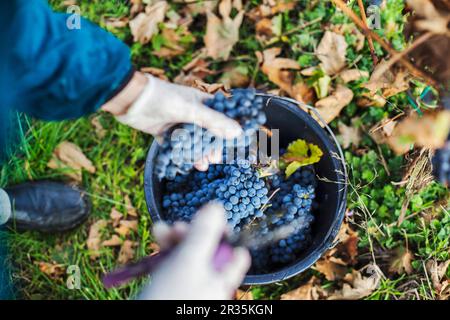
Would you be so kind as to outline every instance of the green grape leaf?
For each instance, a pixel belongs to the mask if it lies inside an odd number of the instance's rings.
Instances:
[[[293,174],[297,170],[301,167],[304,166],[316,163],[320,160],[323,153],[321,149],[317,146],[313,144],[308,143],[302,139],[298,139],[288,145],[287,152],[283,155],[282,159],[287,165],[285,172],[287,178]]]

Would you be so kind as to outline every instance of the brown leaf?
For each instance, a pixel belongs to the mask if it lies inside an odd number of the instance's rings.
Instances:
[[[100,256],[101,240],[101,230],[105,228],[107,225],[107,221],[102,219],[97,221],[90,226],[89,234],[88,236],[87,243],[87,247],[90,252],[89,251],[90,258],[94,260]]]
[[[44,262],[38,262],[35,264],[37,264],[41,272],[54,279],[55,279],[59,278],[65,274],[65,267],[63,264],[59,264]]]
[[[450,15],[443,12],[442,13],[438,11],[430,0],[407,0],[408,5],[420,15],[424,19],[418,19],[415,21],[415,25],[418,30],[425,31],[429,31],[438,34],[444,34],[444,35],[449,33]],[[449,6],[446,7],[449,9]]]
[[[216,83],[210,84],[199,80],[195,80],[193,86],[193,87],[198,89],[202,91],[207,93],[214,94],[219,91],[225,92],[224,91],[224,85],[220,83]]]
[[[347,148],[351,145],[355,146],[353,147],[358,147],[361,140],[361,132],[360,128],[353,125],[354,126],[348,126],[340,122],[338,128],[339,130],[341,143],[342,147]]]
[[[158,78],[166,81],[169,80],[167,76],[165,74],[165,70],[163,69],[151,67],[144,67],[140,69],[141,72],[148,73]]]
[[[361,70],[357,69],[348,69],[339,73],[339,77],[343,80],[344,83],[348,83],[348,82],[360,80],[361,78],[365,78],[369,77],[369,73],[366,71]]]
[[[124,237],[128,236],[131,232],[132,231],[133,231],[137,232],[138,228],[138,221],[134,220],[133,221],[127,220],[121,220],[119,224],[121,225],[117,228],[115,228],[115,232]]]
[[[105,129],[100,122],[99,117],[100,119],[100,116],[96,116],[92,118],[91,123],[93,126],[95,130],[97,137],[101,139],[105,137],[107,131]]]
[[[257,22],[255,26],[256,35],[256,39],[261,42],[264,43],[270,39],[273,35],[273,24],[272,20],[268,18],[264,18]]]
[[[135,253],[134,247],[137,245],[135,242],[129,240],[125,240],[121,248],[119,253],[118,262],[121,264],[125,264],[133,259],[134,259]]]
[[[391,135],[387,140],[388,144],[394,152],[400,155],[409,151],[413,143],[416,146],[425,147],[435,149],[443,147],[450,130],[450,111],[445,110],[439,111],[427,113],[424,116],[420,117],[414,112],[397,124]]]
[[[133,205],[129,196],[130,195],[125,195],[125,198],[124,196],[127,212],[128,215],[134,217],[134,218],[138,217],[138,214],[136,209]]]
[[[227,89],[237,87],[245,87],[249,84],[250,80],[248,73],[248,68],[234,65],[230,65],[225,67],[224,71],[218,82],[223,84]]]
[[[160,246],[155,242],[148,244],[148,249],[152,250],[150,255],[154,255],[159,253],[160,251]]]
[[[270,0],[263,0],[262,4],[252,9],[247,15],[251,20],[258,21],[263,18],[272,16],[278,13],[283,12],[287,12],[293,9],[296,5],[296,1],[288,0],[276,0],[278,1]]]
[[[262,72],[268,76],[269,80],[278,85],[281,89],[292,95],[292,90],[293,76],[291,72],[286,69],[292,69],[296,70],[300,69],[299,64],[294,60],[286,58],[280,58],[276,57],[281,53],[281,48],[274,47],[263,51],[263,64],[261,68]]]
[[[164,28],[161,34],[164,39],[164,43],[159,50],[153,52],[153,54],[159,57],[164,58],[169,58],[169,59],[184,53],[188,44],[182,44],[181,42],[182,38],[186,37],[191,34],[185,25],[177,30],[169,28]]]
[[[326,123],[329,123],[338,116],[342,109],[346,106],[352,101],[353,97],[353,92],[348,88],[339,84],[333,94],[316,102],[315,106],[317,110],[320,114]]]
[[[355,300],[363,298],[371,294],[378,286],[380,278],[378,274],[376,273],[369,277],[363,277],[359,271],[353,270],[352,273],[347,275],[345,279],[348,283],[344,283],[342,289],[336,291],[327,298],[330,300]]]
[[[327,280],[332,281],[340,279],[344,277],[347,272],[347,268],[345,267],[345,263],[341,260],[337,258],[325,256],[316,262],[313,268],[324,275]]]
[[[105,25],[108,29],[113,28],[122,28],[126,27],[129,23],[129,19],[126,17],[124,17],[118,18],[109,17],[103,20]]]
[[[113,247],[122,245],[123,242],[121,238],[116,235],[111,235],[113,236],[109,239],[102,242],[102,246],[107,247]]]
[[[214,71],[209,69],[209,63],[203,58],[199,55],[183,67],[181,72],[175,77],[174,82],[180,84],[188,86],[194,86],[196,81],[202,81],[206,76],[214,74]]]
[[[407,275],[412,274],[413,270],[411,263],[414,257],[412,253],[408,250],[403,247],[399,247],[395,252],[395,254],[392,260],[391,261],[389,268],[389,272],[394,273],[401,275],[404,273],[409,274]]]
[[[123,214],[119,212],[116,208],[112,208],[110,215],[110,219],[111,217],[113,227],[117,227],[122,219],[123,218]]]
[[[235,293],[235,300],[254,300],[253,297],[252,292],[250,290],[244,291],[238,289]]]
[[[429,272],[433,285],[433,286],[439,293],[442,289],[443,285],[442,280],[446,273],[450,265],[450,260],[445,261],[440,263],[433,259],[434,260],[429,260],[426,264],[427,271]]]
[[[290,96],[298,101],[302,102],[306,104],[312,104],[315,100],[315,92],[313,88],[309,87],[306,83],[302,82],[297,82],[297,83],[293,85],[290,94]]]
[[[139,13],[134,19],[129,22],[131,32],[134,38],[134,42],[140,42],[141,44],[145,44],[149,42],[153,36],[153,35],[157,33],[159,29],[158,24],[163,22],[168,6],[167,1],[159,1],[151,5],[147,5],[144,12]]]
[[[346,63],[346,54],[347,44],[345,40],[344,36],[330,31],[326,31],[323,37],[316,50],[316,54],[321,62],[321,65],[324,71],[329,75],[333,75],[339,72],[345,67]]]
[[[82,181],[82,176],[81,172],[83,168],[90,173],[95,173],[96,169],[93,165],[91,161],[85,156],[80,148],[76,145],[68,141],[64,141],[57,146],[54,151],[51,159],[48,163],[47,166],[52,169],[62,169],[67,170],[64,174],[72,178],[77,181]]]
[[[356,258],[358,254],[358,249],[357,247],[359,239],[358,232],[353,230],[350,226],[350,223],[344,222],[341,227],[337,236],[338,244],[335,249],[340,257],[345,260],[346,263],[350,263],[352,264],[356,263]]]
[[[364,95],[366,98],[374,100],[373,105],[383,106],[386,99],[399,93],[405,91],[409,88],[409,75],[407,71],[403,69],[392,71],[390,70],[391,66],[388,61],[382,60],[375,68],[368,82],[361,86],[369,90],[368,94]],[[371,105],[369,101],[365,106]],[[381,91],[381,97],[379,94]]]
[[[296,289],[293,290],[281,295],[281,300],[319,300],[320,296],[319,293],[323,293],[323,291],[317,284],[318,280],[314,275],[309,281]]]
[[[231,0],[222,0],[219,5],[219,12],[222,18],[223,19],[218,18],[212,11],[207,11],[207,26],[206,33],[204,37],[204,40],[207,51],[207,55],[215,59],[220,59],[227,60],[233,47],[239,39],[239,29],[242,23],[244,14],[244,10],[239,10],[236,17],[232,18],[230,16],[232,8],[232,4]]]

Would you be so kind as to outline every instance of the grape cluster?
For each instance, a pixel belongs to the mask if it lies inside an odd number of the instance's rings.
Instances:
[[[257,171],[252,169],[249,160],[238,160],[236,165],[229,165],[224,167],[224,173],[227,177],[220,183],[216,193],[217,199],[222,202],[226,211],[228,222],[235,231],[239,232],[241,223],[253,217],[263,217],[262,207],[269,202],[267,187],[264,180],[259,178]]]
[[[224,206],[229,224],[235,232],[252,229],[253,233],[257,235],[255,244],[267,238],[276,239],[267,246],[251,248],[252,260],[252,268],[259,271],[265,270],[292,262],[309,243],[311,236],[311,226],[314,220],[312,212],[314,207],[315,190],[317,182],[312,167],[303,167],[287,179],[280,173],[263,178],[259,177],[257,169],[247,160],[238,160],[231,164],[210,165],[209,169],[205,172],[193,171],[183,176],[177,176],[172,180],[165,180],[166,193],[163,197],[163,206],[168,214],[169,221],[173,222],[179,220],[190,221],[197,210],[204,204],[212,200],[219,200]],[[282,226],[293,226],[293,230],[287,235],[278,239],[276,233]]]
[[[279,239],[267,248],[252,250],[253,262],[253,268],[261,270],[264,266],[284,264],[294,261],[297,254],[303,250],[308,244],[310,240],[311,228],[314,218],[312,211],[314,203],[316,180],[313,171],[311,167],[307,167],[297,171],[287,180],[280,174],[274,175],[268,178],[271,189],[277,188],[278,191],[274,195],[270,202],[270,206],[266,211],[263,219],[260,223],[260,231],[261,235],[270,234],[282,226],[291,225],[295,227],[293,232],[287,238]]]
[[[172,181],[168,181],[166,185],[167,192],[163,198],[163,208],[167,210],[172,221],[180,220],[189,221],[200,206],[212,200],[216,200],[221,201],[225,209],[229,225],[237,232],[240,232],[240,227],[243,221],[252,217],[262,217],[263,213],[260,209],[268,202],[268,190],[263,179],[259,178],[257,172],[251,168],[249,160],[237,160],[234,164],[226,165],[211,165],[207,172],[202,172],[194,171],[190,174],[186,176],[178,176]]]
[[[178,174],[183,175],[187,174],[192,170],[194,163],[198,162],[217,148],[223,148],[224,152],[231,147],[243,147],[248,146],[251,142],[251,138],[258,128],[266,122],[266,116],[263,110],[263,101],[261,97],[258,97],[253,89],[236,89],[232,91],[232,96],[228,98],[221,92],[217,93],[213,98],[205,101],[205,105],[228,116],[229,117],[238,121],[244,131],[243,137],[237,138],[230,141],[224,141],[214,136],[206,130],[192,124],[183,124],[168,132],[165,136],[156,160],[155,167],[156,175],[161,179],[165,178],[172,181]]]

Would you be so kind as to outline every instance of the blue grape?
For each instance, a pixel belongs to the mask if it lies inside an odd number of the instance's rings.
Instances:
[[[194,124],[183,124],[178,126],[174,129],[166,133],[155,161],[155,173],[161,181],[164,177],[168,180],[173,180],[179,175],[185,175],[192,171],[194,164],[207,156],[214,147],[216,143],[220,146],[219,141],[211,134],[207,131]],[[249,146],[251,142],[251,135],[262,125],[266,122],[266,114],[262,111],[263,105],[263,101],[261,97],[256,96],[254,89],[236,89],[232,91],[232,96],[228,98],[221,92],[217,93],[213,98],[205,101],[205,105],[215,110],[223,113],[239,122],[245,133],[244,137],[240,140],[235,139],[233,147]],[[230,145],[230,141],[222,141],[224,148],[224,158]],[[239,178],[239,170],[234,172]],[[251,166],[246,164],[247,168]]]

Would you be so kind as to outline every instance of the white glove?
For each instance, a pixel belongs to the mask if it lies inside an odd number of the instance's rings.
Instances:
[[[246,248],[233,248],[232,260],[219,272],[213,267],[213,258],[226,229],[225,211],[220,204],[208,204],[199,211],[190,226],[183,223],[176,223],[171,229],[167,224],[157,223],[154,228],[154,234],[161,246],[162,251],[181,241],[175,248],[172,254],[161,264],[153,275],[151,283],[141,294],[140,299],[170,300],[216,300],[231,299],[235,291],[242,282],[250,266],[250,255]]]
[[[205,100],[212,97],[211,95],[189,87],[170,83],[159,79],[150,75],[146,74],[148,82],[141,94],[124,115],[117,116],[116,119],[120,122],[141,131],[157,136],[162,135],[165,130],[178,123],[193,123],[202,127],[208,130],[213,134],[221,138],[230,139],[240,136],[242,132],[240,125],[235,121],[227,117],[223,114],[209,108],[202,103]]]

